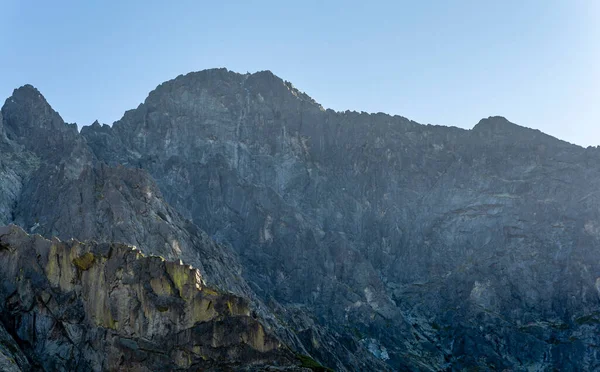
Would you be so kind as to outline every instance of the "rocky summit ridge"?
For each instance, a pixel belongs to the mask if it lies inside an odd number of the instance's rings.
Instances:
[[[420,124],[400,116],[328,110],[269,71],[241,75],[221,68],[185,74],[158,86],[145,101],[111,126],[96,122],[78,132],[75,124],[66,124],[33,86],[20,87],[7,99],[0,113],[0,224],[16,224],[33,236],[12,225],[2,229],[2,292],[7,304],[0,308],[0,352],[16,370],[205,369],[221,370],[250,368],[336,370],[451,370],[578,371],[599,369],[600,279],[600,152],[595,148],[582,148],[496,116],[483,119],[471,130]],[[169,271],[185,269],[185,289]],[[139,246],[145,254],[165,257],[143,257],[127,245]],[[153,345],[171,345],[156,354]]]

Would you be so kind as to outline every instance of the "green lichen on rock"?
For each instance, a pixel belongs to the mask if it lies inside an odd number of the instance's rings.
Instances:
[[[213,296],[217,296],[218,294],[218,292],[212,289],[205,287],[202,290],[203,293]]]
[[[203,322],[208,321],[215,318],[218,314],[215,310],[211,303],[212,301],[202,298],[198,296],[190,303],[188,308],[186,309],[191,316],[190,321],[190,326],[199,322]]]
[[[95,257],[93,253],[89,252],[88,252],[83,255],[74,259],[73,260],[73,264],[80,269],[80,270],[85,271],[89,270],[91,268],[95,261]]]
[[[46,274],[50,282],[54,285],[58,285],[60,270],[58,263],[57,253],[57,249],[56,245],[52,244],[49,250],[48,257],[48,261],[45,268]]]
[[[48,340],[57,341],[69,346],[59,350],[83,359],[68,365],[60,365],[62,370],[73,370],[72,366],[88,366],[88,360],[76,355],[75,349],[87,343],[92,344],[94,358],[102,363],[102,370],[138,370],[140,366],[149,366],[146,370],[169,370],[194,368],[200,370],[214,366],[229,365],[229,359],[239,365],[273,363],[293,366],[297,364],[291,351],[281,347],[280,340],[265,331],[259,321],[248,316],[248,300],[214,289],[203,290],[201,271],[180,262],[167,262],[152,256],[143,257],[125,244],[113,244],[111,253],[106,254],[108,248],[105,244],[51,241],[45,240],[34,242],[24,233],[15,253],[0,252],[9,263],[0,268],[0,275],[13,281],[21,299],[31,298],[33,315],[41,314],[39,324],[53,325],[53,321],[45,317],[48,312],[54,314],[64,311],[69,317],[62,323],[66,334],[53,334],[50,339],[41,333],[40,341],[32,340],[37,347]],[[150,352],[156,353],[156,359],[132,362],[125,366],[116,364],[133,351],[143,354]],[[28,278],[40,273],[40,286],[32,288],[19,282],[18,277]],[[9,350],[12,344],[5,346],[0,332],[0,349]],[[5,364],[0,363],[3,372],[11,361],[7,359]],[[121,340],[116,348],[111,340]],[[164,344],[154,343],[155,339],[164,340]],[[249,352],[239,353],[240,346]],[[49,354],[48,360],[55,358],[55,354]],[[132,340],[123,345],[122,339]],[[38,261],[28,259],[37,255]],[[88,336],[85,330],[91,330]]]
[[[169,296],[173,295],[173,290],[169,281],[163,276],[151,279],[150,283],[151,287],[156,294],[160,296]]]
[[[190,271],[188,267],[183,265],[179,265],[175,263],[168,262],[166,266],[167,271],[176,288],[177,288],[181,297],[184,297],[184,286],[188,283],[189,279],[189,271]]]
[[[108,329],[109,328],[113,330],[118,330],[119,328],[119,322],[113,319],[112,316],[109,319]]]
[[[307,355],[297,354],[296,357],[301,363],[301,367],[306,368],[308,368],[316,372],[333,372],[335,371],[331,369],[323,366],[319,363]]]

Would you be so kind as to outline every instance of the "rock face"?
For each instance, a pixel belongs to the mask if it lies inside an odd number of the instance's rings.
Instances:
[[[254,314],[269,328],[276,325],[274,319],[241,276],[241,268],[234,253],[228,247],[217,244],[189,220],[185,219],[165,202],[151,177],[144,170],[108,166],[97,159],[82,136],[71,125],[65,124],[34,87],[25,86],[18,89],[2,108],[3,126],[7,131],[0,139],[3,151],[0,157],[2,179],[0,183],[0,203],[2,223],[15,222],[29,231],[49,237],[55,236],[67,240],[74,237],[82,241],[92,239],[103,242],[120,242],[143,247],[144,252],[159,255],[172,260],[181,259],[197,268],[206,284],[247,298]],[[51,351],[41,343],[34,353],[40,358],[50,358]],[[13,334],[17,343],[26,342]],[[75,341],[72,346],[78,348],[84,346]],[[70,371],[72,366],[63,367]]]
[[[0,280],[0,312],[3,322],[19,340],[21,352],[4,329],[0,329],[3,347],[16,354],[17,358],[7,358],[9,367],[29,369],[29,363],[22,353],[37,366],[49,371],[119,370],[126,371],[187,370],[257,370],[274,363],[294,369],[295,356],[275,338],[266,332],[260,323],[251,316],[247,300],[233,295],[221,293],[204,286],[199,271],[181,263],[167,261],[157,256],[146,257],[137,249],[121,244],[47,240],[38,235],[30,236],[17,226],[0,228]]]
[[[597,248],[600,243],[600,152],[594,148],[584,149],[494,116],[483,120],[471,130],[419,124],[398,116],[325,110],[311,98],[269,72],[241,75],[220,68],[184,75],[158,86],[137,109],[129,111],[111,127],[95,123],[78,132],[60,118],[32,86],[18,88],[2,109],[0,169],[0,217],[44,236],[134,244],[152,253],[194,264],[207,285],[244,297],[266,331],[298,353],[307,354],[330,368],[345,370],[594,370],[600,368],[600,252]],[[3,320],[8,336],[19,344],[21,337]],[[283,363],[276,351],[271,363]],[[35,360],[26,352],[25,362]]]

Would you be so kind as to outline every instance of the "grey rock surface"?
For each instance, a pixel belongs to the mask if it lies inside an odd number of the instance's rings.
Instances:
[[[31,369],[31,366],[27,358],[23,353],[17,343],[13,338],[6,330],[2,324],[0,324],[0,370],[7,372],[16,372],[27,371]]]
[[[219,292],[204,285],[199,271],[180,262],[171,262],[157,256],[146,256],[132,246],[120,244],[51,240],[47,240],[38,235],[29,235],[15,225],[0,228],[0,304],[0,315],[3,323],[21,341],[18,346],[4,328],[0,328],[0,366],[5,370],[30,370],[29,360],[38,368],[48,371],[129,371],[188,370],[204,371],[223,370],[263,370],[267,367],[278,367],[286,371],[302,370],[293,353],[276,338],[269,334],[251,314],[248,301],[241,297]]]
[[[473,367],[524,370],[597,368],[595,324],[577,324],[598,310],[596,279],[599,275],[596,228],[598,204],[595,191],[600,181],[596,150],[580,148],[495,116],[483,120],[471,130],[421,125],[398,116],[326,110],[305,95],[269,72],[241,75],[220,69],[188,74],[162,84],[135,110],[130,111],[110,128],[84,128],[82,132],[98,157],[108,162],[147,169],[157,181],[168,202],[219,241],[227,242],[240,254],[246,278],[260,296],[272,297],[285,308],[307,309],[328,330],[359,343],[393,368],[441,370]],[[354,361],[340,359],[340,351],[322,346],[308,349],[332,367],[354,369]],[[296,333],[311,332],[305,322]]]
[[[485,118],[471,130],[419,124],[399,116],[325,110],[317,102],[268,71],[245,75],[217,69],[182,75],[157,87],[139,107],[128,112],[111,127],[97,122],[78,133],[55,113],[30,85],[17,90],[2,108],[3,123],[0,198],[5,223],[14,222],[43,236],[125,242],[171,259],[180,257],[198,268],[207,284],[249,299],[265,327],[293,349],[337,370],[456,370],[575,371],[600,369],[600,253],[598,249],[600,236],[600,152],[595,148],[581,148],[497,117]]]
[[[242,269],[235,254],[229,247],[217,244],[189,220],[185,219],[165,202],[153,180],[144,170],[108,166],[96,158],[82,136],[72,126],[65,124],[34,87],[25,86],[16,90],[2,109],[3,127],[10,128],[10,134],[1,138],[0,145],[5,149],[0,156],[2,177],[0,184],[0,207],[2,211],[2,223],[16,222],[29,232],[67,240],[71,238],[104,242],[118,242],[144,247],[144,252],[158,255],[170,259],[181,259],[199,269],[205,284],[248,298],[253,312],[265,325],[268,332],[272,327],[280,328],[277,321],[256,296],[241,275]],[[287,342],[293,344],[295,336],[280,332]]]

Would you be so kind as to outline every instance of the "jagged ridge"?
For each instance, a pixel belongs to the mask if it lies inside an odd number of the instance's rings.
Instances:
[[[340,370],[547,369],[596,369],[600,364],[593,350],[598,341],[598,256],[600,200],[595,189],[600,185],[599,155],[596,149],[583,149],[494,116],[484,120],[472,130],[422,125],[398,116],[326,110],[269,72],[241,75],[221,69],[188,74],[160,85],[137,109],[129,111],[112,127],[97,124],[82,129],[80,137],[56,136],[39,145],[17,135],[8,138],[9,148],[26,147],[17,157],[18,176],[2,186],[12,194],[0,200],[23,226],[45,233],[72,236],[83,233],[74,228],[80,210],[103,212],[86,216],[87,226],[103,226],[84,231],[92,237],[107,241],[116,225],[125,240],[140,241],[161,226],[147,247],[168,250],[174,241],[184,242],[182,252],[196,258],[200,269],[206,256],[229,256],[241,262],[234,274],[221,261],[214,266],[227,286],[243,276],[239,289],[261,308],[260,319],[271,319],[274,330],[295,350],[309,353],[324,364]],[[27,103],[3,107],[4,127],[13,127],[24,120],[19,107],[38,108]],[[124,197],[98,202],[85,197],[92,183]],[[67,156],[47,160],[46,153],[57,143],[66,143]],[[153,176],[172,209],[160,198],[143,196],[149,190],[158,194],[146,172]],[[207,245],[207,237],[194,231],[196,224],[222,245]],[[92,155],[78,167],[76,147]],[[51,135],[56,131],[32,128],[32,136]],[[146,181],[139,191],[131,181],[139,177]],[[143,218],[128,218],[138,211],[150,212]],[[51,193],[47,185],[56,185],[58,193]],[[134,177],[131,168],[143,168]],[[25,152],[36,161],[26,162]]]
[[[12,225],[0,228],[0,278],[2,283],[0,292],[1,316],[9,332],[17,336],[31,363],[47,370],[165,370],[258,369],[273,363],[293,368],[296,362],[293,354],[263,328],[251,315],[248,300],[203,286],[199,271],[181,262],[171,262],[157,256],[146,256],[136,247],[119,244],[71,241],[47,240],[38,235],[29,236],[21,229]],[[43,346],[44,354],[36,353]],[[28,365],[18,365],[26,371]]]

